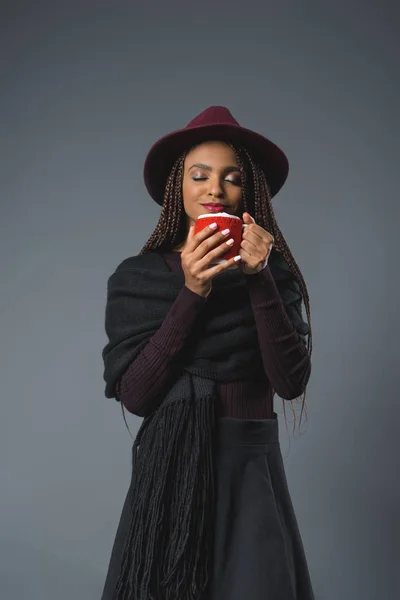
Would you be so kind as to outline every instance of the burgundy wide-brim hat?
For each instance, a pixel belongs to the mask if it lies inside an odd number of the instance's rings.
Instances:
[[[188,123],[187,127],[172,132],[160,138],[151,148],[146,157],[144,167],[144,181],[149,194],[158,204],[162,206],[166,183],[173,165],[181,153],[189,149],[194,145],[205,141],[216,140],[235,142],[246,147],[254,159],[264,171],[272,196],[276,195],[286,181],[289,168],[287,157],[280,148],[267,138],[255,132],[241,126],[226,107],[220,106],[212,106],[205,110]]]

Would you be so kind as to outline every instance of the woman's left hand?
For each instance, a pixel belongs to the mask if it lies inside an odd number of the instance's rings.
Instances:
[[[254,274],[259,272],[264,267],[265,263],[271,252],[274,239],[272,235],[260,226],[256,224],[254,218],[248,213],[244,211],[242,221],[248,226],[243,228],[243,234],[239,252],[242,259],[240,263],[242,270],[245,274]]]

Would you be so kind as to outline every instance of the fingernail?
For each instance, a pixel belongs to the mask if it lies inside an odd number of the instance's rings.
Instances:
[[[213,230],[218,227],[217,223],[213,222],[215,223],[210,224],[209,228]]]
[[[234,257],[234,261],[237,262],[240,260],[241,260],[241,256],[239,255],[238,255]]]
[[[229,246],[233,244],[234,242],[234,241],[232,238],[225,243]]]
[[[222,234],[227,235],[230,231],[230,229],[228,228],[224,230],[223,229]]]

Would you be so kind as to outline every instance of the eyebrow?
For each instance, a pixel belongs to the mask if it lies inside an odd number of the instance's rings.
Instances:
[[[212,171],[212,167],[211,167],[208,165],[202,164],[198,163],[200,164],[195,164],[190,167],[189,170],[189,171],[193,168],[195,167],[204,169],[210,171]],[[223,168],[223,172],[230,172],[235,171],[240,172],[240,168],[237,166],[228,166]]]

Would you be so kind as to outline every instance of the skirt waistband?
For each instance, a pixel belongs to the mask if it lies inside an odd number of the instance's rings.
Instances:
[[[268,444],[279,443],[279,426],[276,413],[274,413],[274,419],[236,419],[221,417],[217,420],[218,436],[218,443],[225,445],[243,445],[247,446],[252,445],[264,445]]]

